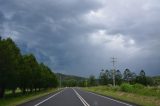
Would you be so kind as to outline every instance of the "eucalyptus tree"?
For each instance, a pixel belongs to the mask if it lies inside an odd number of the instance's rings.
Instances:
[[[104,71],[103,68],[100,73],[99,80],[100,85],[107,85],[109,82],[109,71],[107,70]]]
[[[122,82],[122,75],[120,71],[118,70],[116,70],[115,75],[115,77],[116,85],[120,85]]]
[[[124,81],[127,81],[129,83],[131,80],[132,73],[131,72],[129,69],[125,69],[124,74],[123,72],[123,77]]]
[[[145,73],[144,69],[143,71],[142,69],[139,74],[140,75],[136,77],[136,82],[144,85],[147,85],[147,79]]]
[[[93,75],[91,75],[88,80],[89,86],[96,86],[97,85],[95,76]]]

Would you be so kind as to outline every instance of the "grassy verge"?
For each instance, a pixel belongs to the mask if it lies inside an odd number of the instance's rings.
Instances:
[[[116,99],[119,99],[120,100],[129,102],[144,106],[160,106],[160,98],[156,96],[147,96],[139,94],[133,93],[123,92],[119,90],[115,89],[117,88],[113,89],[111,87],[103,86],[98,86],[96,87],[90,87],[82,88],[85,90],[100,94],[106,96],[112,97]]]
[[[22,94],[21,92],[17,93],[15,93],[17,94],[13,96],[12,94],[8,94],[5,98],[1,99],[0,100],[0,106],[15,106],[29,101],[43,96],[50,94],[51,92],[55,92],[59,89],[49,89],[42,91],[38,92],[34,92],[23,95]]]

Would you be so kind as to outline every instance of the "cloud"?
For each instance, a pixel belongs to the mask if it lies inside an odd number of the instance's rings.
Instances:
[[[160,53],[160,29],[159,31],[160,23],[159,19],[160,17],[159,12],[160,8],[159,4],[159,0],[129,0],[107,0],[59,0],[14,0],[7,0],[3,1],[0,1],[0,32],[3,37],[12,37],[16,41],[18,45],[24,53],[30,52],[34,53],[39,61],[43,62],[57,72],[86,76],[93,74],[97,75],[102,68],[112,69],[111,59],[112,55],[117,57],[117,68],[123,71],[126,67],[138,73],[142,69],[146,70],[147,74],[153,75],[160,74],[158,71],[159,67],[160,59],[159,51]]]

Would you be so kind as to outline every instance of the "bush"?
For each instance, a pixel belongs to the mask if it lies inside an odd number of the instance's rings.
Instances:
[[[145,86],[141,84],[135,84],[132,86],[136,89],[144,89]]]
[[[112,88],[114,92],[115,91],[119,91],[121,89],[119,88],[121,87],[117,86]]]
[[[123,85],[122,83],[120,87],[121,91],[128,92],[134,92],[134,88],[133,85],[131,85],[127,83],[123,83]]]

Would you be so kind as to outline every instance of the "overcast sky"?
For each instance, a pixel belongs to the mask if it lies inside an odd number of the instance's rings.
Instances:
[[[160,0],[0,0],[0,34],[3,38],[10,37],[14,40],[24,53],[33,53],[39,61],[39,62],[43,62],[49,66],[54,72],[58,72],[66,74],[79,75],[81,76],[98,75],[101,69],[112,69],[111,57],[115,56],[117,59],[116,68],[121,70],[123,72],[127,68],[134,72],[139,73],[140,69],[144,69],[147,75],[156,75],[160,74]]]

